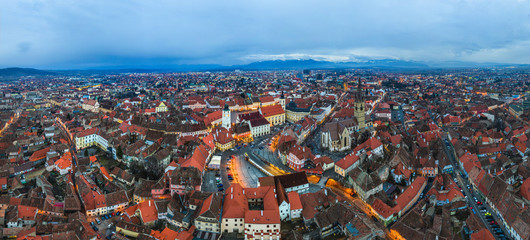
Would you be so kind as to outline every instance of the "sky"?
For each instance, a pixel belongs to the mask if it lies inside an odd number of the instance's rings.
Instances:
[[[171,1],[153,0],[60,0],[0,0],[0,67],[31,67],[47,69],[70,69],[126,67],[154,67],[190,64],[209,64],[232,65],[268,60],[309,59],[343,62],[373,59],[393,59],[432,62],[456,61],[530,64],[530,2],[523,0],[499,0],[495,1],[465,0],[376,0],[372,1],[338,0],[244,0],[240,1],[220,0]]]

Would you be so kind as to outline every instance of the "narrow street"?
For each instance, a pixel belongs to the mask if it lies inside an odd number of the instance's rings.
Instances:
[[[2,137],[4,131],[10,127],[11,125],[12,124],[18,120],[19,115],[19,111],[17,108],[16,113],[14,113],[10,120],[10,121],[7,122],[1,130],[0,128],[0,137]]]
[[[510,236],[508,231],[505,227],[503,223],[497,215],[492,209],[486,201],[480,197],[480,194],[475,193],[473,188],[468,189],[467,185],[468,186],[472,186],[468,179],[462,177],[463,172],[458,163],[456,159],[452,145],[448,139],[444,135],[443,139],[445,144],[444,145],[444,149],[449,157],[453,165],[454,170],[453,177],[457,179],[456,183],[462,190],[464,194],[467,198],[467,202],[472,208],[476,214],[481,220],[490,232],[494,235],[496,239],[501,239],[496,235],[494,230],[492,226],[486,218],[485,213],[481,212],[484,208],[487,212],[492,214],[491,215],[502,231],[506,239],[511,239],[507,236]],[[482,204],[480,206],[474,199],[475,196]]]

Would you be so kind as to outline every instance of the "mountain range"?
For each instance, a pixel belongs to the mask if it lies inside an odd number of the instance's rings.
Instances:
[[[41,70],[30,68],[8,68],[0,69],[0,80],[5,79],[12,79],[25,76],[65,75],[74,74],[78,75],[91,74],[112,74],[132,72],[140,72],[144,73],[153,72],[199,71],[229,71],[238,69],[241,70],[291,70],[314,69],[369,69],[392,70],[422,70],[452,68],[469,68],[492,67],[510,67],[529,68],[530,65],[516,64],[483,63],[463,62],[432,62],[410,61],[389,59],[361,61],[357,62],[340,62],[320,61],[310,59],[306,60],[275,60],[255,62],[242,65],[234,65],[228,66],[212,64],[178,65],[165,66],[158,68],[136,68],[120,67],[112,68],[108,67],[102,68],[71,70]]]

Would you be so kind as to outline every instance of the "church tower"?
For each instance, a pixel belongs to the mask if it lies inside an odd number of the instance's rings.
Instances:
[[[355,110],[354,115],[356,118],[358,123],[359,129],[362,129],[366,127],[365,120],[365,103],[364,94],[362,90],[361,84],[361,80],[359,77],[357,91],[355,94]]]
[[[286,102],[285,97],[283,92],[282,90],[282,94],[281,94],[279,102],[283,109],[285,110],[285,100]]]
[[[225,104],[222,114],[222,127],[226,128],[227,130],[230,129],[231,125],[231,112],[229,108],[228,104]]]

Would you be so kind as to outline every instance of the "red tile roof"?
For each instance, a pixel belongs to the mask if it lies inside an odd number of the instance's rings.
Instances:
[[[491,232],[487,229],[485,228],[481,230],[470,235],[470,239],[473,240],[493,240],[495,239]]]
[[[140,211],[141,218],[143,223],[149,223],[158,220],[158,213],[156,207],[154,203],[154,200],[148,200],[142,202],[138,204],[138,208]]]
[[[343,169],[347,169],[348,168],[361,159],[356,155],[354,153],[350,153],[342,159],[336,162],[335,165]]]
[[[226,194],[224,200],[223,218],[244,218],[245,213],[248,209],[248,201],[243,193],[243,189],[239,183],[235,183],[230,185],[230,187],[226,190]]]
[[[291,210],[293,210],[302,209],[302,205],[299,194],[295,191],[292,191],[288,193],[288,197],[290,205]]]
[[[263,96],[265,97],[260,97],[259,99],[261,103],[275,102],[274,101],[274,97],[270,96]]]
[[[36,207],[26,206],[18,206],[18,218],[22,219],[23,220],[35,220],[35,217],[37,213],[37,209]]]
[[[260,110],[264,117],[268,117],[280,114],[284,114],[285,112],[281,105],[272,105],[268,106],[265,106],[260,109]]]
[[[32,163],[33,162],[46,158],[47,151],[48,153],[50,149],[50,147],[48,147],[34,152],[30,157],[29,159]]]
[[[207,114],[205,118],[204,117],[204,122],[206,126],[208,126],[213,122],[222,118],[222,112],[223,111],[220,110]]]
[[[280,224],[281,222],[278,208],[273,210],[259,210],[247,211],[245,215],[245,224]]]
[[[99,132],[99,128],[89,128],[91,129],[87,129],[77,133],[76,136],[76,137],[80,138],[94,134],[97,134]]]
[[[399,210],[403,210],[407,204],[411,202],[413,198],[417,195],[421,189],[421,186],[424,185],[427,180],[425,177],[419,176],[421,177],[416,178],[412,184],[396,199],[397,206],[399,206]]]
[[[100,170],[102,174],[107,180],[111,181],[113,180],[112,176],[110,176],[109,172],[107,170],[103,165],[102,167],[101,165]]]
[[[526,178],[521,186],[520,192],[521,194],[525,199],[530,200],[530,178]]]

